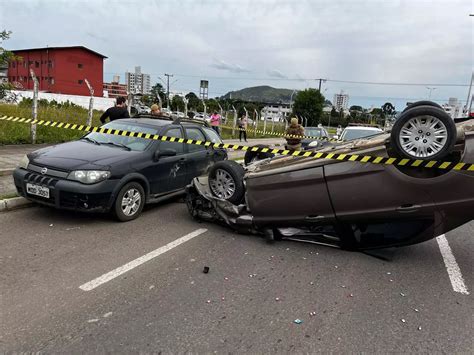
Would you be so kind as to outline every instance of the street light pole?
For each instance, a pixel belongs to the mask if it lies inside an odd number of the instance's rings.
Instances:
[[[318,78],[314,80],[320,81],[319,82],[319,92],[321,92],[322,81],[323,82],[325,83],[327,80],[328,79]]]
[[[170,77],[173,77],[173,74],[168,74],[167,73],[163,74],[167,77],[167,106],[168,110],[170,109],[169,106],[169,93],[170,95],[169,87],[169,83]]]

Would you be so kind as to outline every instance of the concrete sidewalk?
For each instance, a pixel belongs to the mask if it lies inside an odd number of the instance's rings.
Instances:
[[[50,145],[46,144],[38,144],[36,145],[28,144],[22,145],[12,145],[0,146],[0,199],[2,196],[14,194],[16,190],[13,183],[12,174],[13,171],[19,163],[24,155],[31,152]],[[225,143],[242,145],[254,145],[261,144],[268,145],[272,147],[278,147],[284,144],[285,140],[281,138],[275,138],[255,139],[249,138],[248,142],[240,141],[237,139],[224,140]],[[229,159],[236,159],[244,156],[244,151],[235,151],[229,150]]]

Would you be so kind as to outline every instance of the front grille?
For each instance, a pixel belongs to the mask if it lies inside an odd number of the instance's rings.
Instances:
[[[41,173],[43,168],[47,168],[47,172],[43,175],[50,176],[61,178],[67,178],[69,172],[64,170],[60,170],[56,168],[52,168],[45,166],[40,166],[33,164],[30,163],[28,166],[28,171],[36,172],[37,173]]]
[[[59,180],[48,176],[41,175],[34,173],[28,172],[24,178],[25,186],[27,182],[30,183],[50,188],[50,194],[49,198],[46,198],[34,195],[28,194],[28,198],[44,202],[48,202],[54,204],[55,200],[55,186]],[[26,189],[25,192],[26,194]]]

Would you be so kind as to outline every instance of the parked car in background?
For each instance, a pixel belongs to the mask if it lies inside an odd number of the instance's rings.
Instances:
[[[14,172],[14,181],[18,194],[32,201],[61,209],[104,212],[112,211],[120,221],[127,221],[138,217],[146,203],[157,202],[183,193],[193,178],[203,174],[216,162],[227,159],[227,150],[167,141],[162,141],[92,132],[77,140],[38,150],[24,157],[20,165]],[[187,120],[175,121],[162,117],[158,119],[143,118],[115,120],[101,127],[120,130],[163,135],[181,138],[222,143],[221,139],[208,125]]]
[[[370,126],[347,126],[343,131],[341,135],[342,136],[335,138],[344,141],[349,141],[351,140],[364,138],[372,136],[383,133],[383,130],[379,128]]]
[[[181,118],[183,118],[187,116],[182,112],[178,111],[174,111],[171,113],[172,117]]]
[[[210,121],[210,116],[206,114],[205,116],[204,113],[198,113],[196,114],[195,114],[193,118],[199,120],[204,121],[209,123]]]
[[[313,137],[316,139],[306,138],[301,141],[302,147],[302,149],[314,148],[320,146],[322,143],[321,139],[329,138],[329,134],[328,133],[324,127],[305,127],[304,130],[304,135],[308,137]]]

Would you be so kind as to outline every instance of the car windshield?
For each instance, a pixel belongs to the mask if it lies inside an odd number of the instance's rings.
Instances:
[[[151,140],[142,138],[114,135],[96,132],[91,132],[83,138],[91,141],[95,144],[108,144],[111,146],[123,147],[135,151],[142,151],[146,149],[151,142]],[[118,122],[119,120],[107,123],[101,127],[127,131],[140,132],[152,134],[156,134],[157,130],[156,128],[139,125],[128,122]]]
[[[305,130],[304,131],[306,136],[315,137],[321,137],[322,133],[322,130],[319,128],[305,128]]]
[[[346,141],[351,140],[358,139],[376,135],[377,135],[383,132],[378,130],[368,129],[345,129],[340,139]]]

